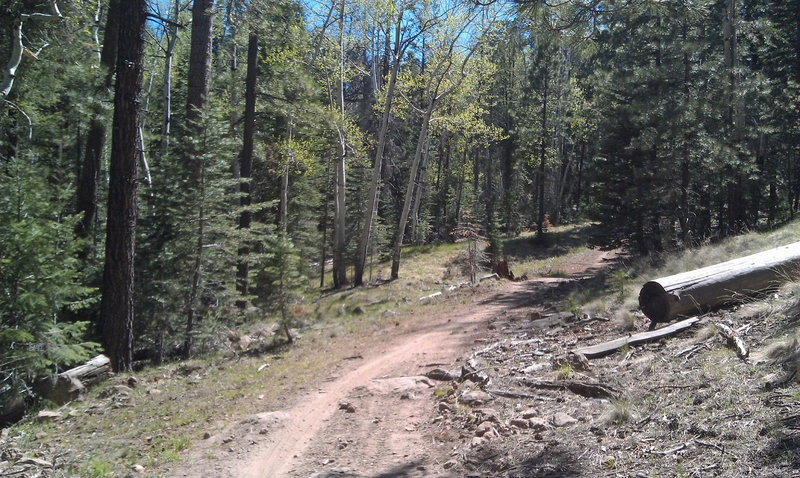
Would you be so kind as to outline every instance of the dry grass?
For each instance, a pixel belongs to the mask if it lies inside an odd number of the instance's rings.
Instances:
[[[287,400],[312,387],[331,374],[335,366],[367,343],[387,334],[400,333],[428,317],[442,313],[454,305],[471,300],[470,288],[449,290],[450,286],[466,281],[466,277],[454,277],[447,281],[442,280],[448,261],[460,251],[462,244],[405,248],[400,280],[387,281],[390,263],[373,265],[371,285],[355,289],[310,293],[304,307],[307,326],[299,330],[299,339],[291,346],[282,346],[269,353],[257,355],[243,354],[230,347],[211,356],[189,362],[168,364],[160,367],[147,367],[134,374],[139,384],[131,390],[118,394],[116,387],[127,383],[131,375],[123,374],[95,388],[85,398],[59,408],[65,419],[44,423],[36,422],[33,414],[7,431],[0,443],[0,448],[13,448],[28,456],[34,454],[48,460],[60,455],[54,477],[96,477],[125,476],[134,464],[143,465],[151,477],[162,476],[161,471],[171,463],[185,459],[185,450],[206,433],[216,434],[235,419],[258,412],[283,408]],[[235,335],[248,334],[253,337],[269,337],[273,328],[272,319],[265,317],[244,326]],[[443,295],[422,302],[418,298],[443,290]],[[482,289],[493,288],[492,282],[480,284]],[[0,476],[5,472],[0,458]]]

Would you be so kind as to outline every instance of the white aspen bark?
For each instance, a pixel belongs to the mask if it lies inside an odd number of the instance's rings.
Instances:
[[[17,69],[21,63],[23,47],[22,38],[22,28],[23,24],[20,20],[15,26],[13,32],[13,44],[11,57],[6,67],[3,72],[3,78],[1,83],[0,81],[0,95],[3,98],[7,97],[11,90],[15,79]]]
[[[162,127],[161,150],[161,158],[165,157],[168,151],[171,125],[171,81],[172,77],[171,73],[174,48],[177,40],[177,25],[180,9],[180,0],[175,0],[173,16],[173,23],[170,28],[167,47],[165,53],[165,62],[163,86],[164,113]]]
[[[344,262],[346,218],[346,140],[343,127],[338,127],[340,146],[340,157],[336,164],[335,188],[336,188],[334,219],[334,269],[333,274],[335,287],[343,287],[346,282],[346,271]],[[345,2],[342,0],[340,5],[339,28],[339,58],[338,99],[340,116],[343,122],[345,117],[344,100],[344,64],[345,60],[343,28],[344,24],[344,14]]]
[[[407,223],[418,170],[426,138],[431,115],[435,107],[436,100],[432,98],[424,115],[418,141],[406,191],[403,208],[396,235],[393,254],[393,260],[391,272],[391,278],[396,280],[399,276],[399,269],[400,259],[405,227]]]
[[[7,65],[3,71],[2,80],[0,80],[0,99],[5,99],[11,91],[15,78],[17,69],[20,65],[24,48],[22,38],[22,29],[24,20],[49,21],[57,21],[63,19],[58,7],[56,0],[50,2],[51,14],[46,14],[42,13],[24,14],[20,16],[20,20],[17,21],[12,32],[12,37],[13,41],[11,57]]]

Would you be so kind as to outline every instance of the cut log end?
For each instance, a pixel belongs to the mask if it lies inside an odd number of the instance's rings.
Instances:
[[[639,295],[639,305],[642,311],[653,323],[664,322],[671,320],[671,304],[674,300],[674,297],[667,293],[662,285],[655,281],[651,281],[644,284]]]

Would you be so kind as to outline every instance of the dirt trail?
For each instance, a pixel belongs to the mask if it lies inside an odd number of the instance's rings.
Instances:
[[[535,278],[524,282],[507,282],[499,289],[477,298],[477,303],[454,307],[451,313],[426,320],[419,328],[382,342],[377,340],[356,357],[341,364],[337,376],[329,377],[319,388],[298,399],[297,403],[279,412],[266,413],[251,417],[233,426],[223,436],[237,436],[227,449],[228,455],[214,457],[213,465],[206,467],[195,461],[182,476],[191,476],[202,468],[202,476],[231,476],[253,478],[328,476],[372,477],[385,476],[447,476],[444,465],[452,449],[447,448],[448,437],[437,436],[438,430],[434,423],[433,394],[439,384],[419,375],[433,368],[459,369],[461,357],[481,346],[489,332],[488,321],[500,315],[538,307],[543,290],[553,286]],[[593,251],[575,258],[569,265],[568,271],[575,279],[603,266],[613,253]],[[207,450],[205,458],[212,458]]]

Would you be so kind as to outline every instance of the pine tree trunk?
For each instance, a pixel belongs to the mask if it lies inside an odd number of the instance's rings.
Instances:
[[[186,118],[190,128],[196,132],[199,126],[195,124],[206,105],[209,88],[212,53],[212,36],[214,0],[194,0],[192,11],[192,20],[191,43],[188,76],[187,105]]]
[[[89,237],[96,219],[97,205],[97,181],[105,148],[107,131],[105,114],[98,110],[92,116],[87,133],[85,152],[77,189],[77,211],[84,213],[77,232],[80,237]],[[100,58],[101,69],[105,75],[104,84],[104,89],[110,89],[116,65],[117,56],[120,7],[119,0],[110,0]],[[107,93],[101,92],[101,97],[105,98]]]
[[[250,179],[252,175],[252,168],[254,144],[256,97],[258,42],[258,36],[251,30],[248,41],[247,69],[245,91],[245,106],[243,132],[243,146],[239,158],[239,168],[241,180],[240,189],[242,196],[239,203],[245,209],[240,213],[238,227],[240,229],[249,229],[251,222],[251,212],[247,209],[252,203]],[[249,273],[249,264],[247,257],[250,252],[246,244],[237,250],[239,258],[237,266],[237,291],[244,296],[248,295],[249,291],[248,277]],[[237,306],[242,307],[246,306],[246,301],[237,301]]]
[[[139,154],[138,131],[141,120],[140,112],[143,76],[144,36],[148,8],[146,0],[129,0],[120,4],[119,17],[119,42],[115,91],[107,225],[101,318],[104,345],[115,371],[130,370],[132,362],[133,296],[134,288],[134,260],[137,198],[136,194],[137,167]]]
[[[547,122],[548,86],[548,75],[546,74],[544,79],[543,98],[541,120],[542,133],[540,147],[540,162],[537,175],[538,189],[538,210],[537,233],[540,237],[543,233],[545,217],[544,196],[545,198],[545,168],[546,164]]]

